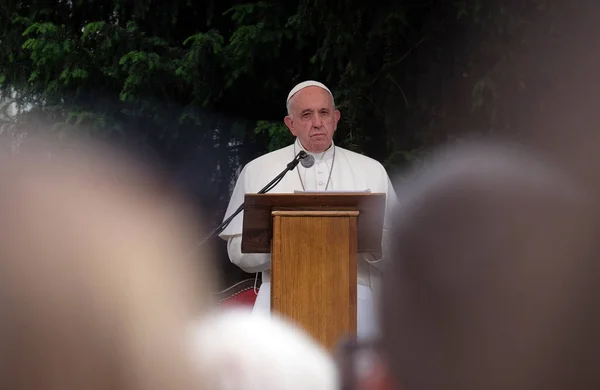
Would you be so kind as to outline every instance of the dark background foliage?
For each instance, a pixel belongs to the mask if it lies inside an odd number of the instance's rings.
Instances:
[[[470,132],[519,132],[525,122],[521,114],[539,103],[536,96],[548,81],[548,63],[527,60],[541,43],[552,45],[553,22],[558,10],[547,0],[384,1],[344,0],[327,2],[320,0],[221,1],[91,0],[0,0],[0,119],[3,132],[20,138],[22,134],[51,129],[59,137],[83,133],[126,145],[159,164],[198,202],[208,229],[222,219],[235,178],[242,165],[261,154],[287,144],[291,138],[283,123],[286,93],[297,83],[306,79],[317,79],[331,86],[343,115],[335,143],[381,160],[395,180],[403,166],[416,161],[430,147]],[[228,263],[224,244],[215,240],[224,285],[247,276]]]

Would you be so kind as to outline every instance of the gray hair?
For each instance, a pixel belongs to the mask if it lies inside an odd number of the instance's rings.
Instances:
[[[275,316],[271,317],[253,314],[251,310],[243,308],[234,308],[219,311],[200,320],[194,327],[191,334],[194,357],[207,389],[216,390],[300,390],[308,389],[329,390],[339,389],[339,379],[335,362],[325,349],[301,329],[280,317]]]
[[[453,389],[476,388],[560,388],[561,383],[582,383],[586,380],[600,381],[593,366],[584,366],[581,361],[596,362],[597,348],[586,347],[596,342],[594,329],[600,316],[587,320],[590,314],[587,298],[598,284],[593,275],[584,271],[596,257],[595,231],[596,227],[595,211],[585,190],[559,166],[555,166],[533,150],[507,143],[474,142],[446,148],[431,157],[427,167],[413,170],[398,194],[399,202],[394,218],[392,258],[382,280],[382,333],[392,372],[405,388]],[[487,358],[481,359],[481,350],[486,350]],[[575,356],[572,363],[567,356]]]

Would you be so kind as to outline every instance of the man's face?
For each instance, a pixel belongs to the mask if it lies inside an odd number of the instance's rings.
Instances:
[[[340,112],[333,105],[333,100],[330,94],[325,90],[316,86],[311,86],[301,90],[292,97],[290,109],[291,113],[284,120],[291,133],[298,138],[305,149],[310,152],[317,153],[323,152],[328,149],[332,142],[332,138],[340,118]]]

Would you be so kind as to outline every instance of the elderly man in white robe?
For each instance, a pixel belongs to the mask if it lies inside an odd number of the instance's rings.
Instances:
[[[376,258],[368,254],[359,254],[358,262],[357,333],[359,338],[376,337],[380,333],[375,312],[376,305],[373,290],[378,291],[381,268],[385,259],[387,235],[390,225],[387,217],[388,211],[396,202],[396,195],[385,168],[376,160],[334,145],[333,138],[341,113],[335,108],[334,98],[331,92],[324,84],[314,81],[305,81],[295,86],[288,95],[287,102],[288,115],[283,120],[296,139],[293,144],[257,158],[246,165],[237,180],[225,217],[228,218],[243,203],[245,194],[256,193],[283,170],[288,163],[302,150],[314,157],[315,165],[307,169],[300,165],[293,171],[289,172],[279,184],[269,192],[274,193],[293,193],[297,191],[368,191],[386,194],[386,217],[384,221],[382,258]],[[251,273],[262,272],[262,281],[254,307],[254,313],[270,313],[270,271],[271,261],[270,254],[250,254],[241,252],[243,213],[240,213],[219,236],[228,241],[228,254],[231,261],[245,271]]]

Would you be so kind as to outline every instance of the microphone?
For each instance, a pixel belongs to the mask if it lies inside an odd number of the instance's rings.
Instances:
[[[300,161],[303,161],[303,166],[306,166],[304,160],[308,160],[312,159],[312,161],[308,167],[314,165],[314,158],[303,151],[300,151],[294,158],[294,159],[287,164],[286,168],[262,189],[257,194],[263,194],[273,189],[283,178],[288,172],[293,170],[298,165]],[[244,208],[244,203],[242,203],[238,209],[229,217],[205,236],[198,246],[202,246],[207,241],[211,238],[221,233],[231,222]]]
[[[304,152],[305,153],[301,156],[300,157],[300,161],[301,165],[305,168],[311,168],[315,163],[315,158],[311,155]]]

